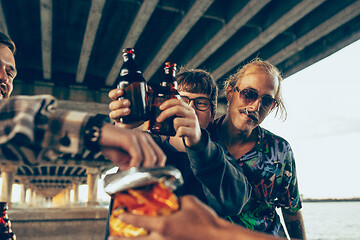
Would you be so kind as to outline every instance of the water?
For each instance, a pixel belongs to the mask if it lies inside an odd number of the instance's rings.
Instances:
[[[302,212],[304,220],[306,233],[308,240],[360,240],[360,202],[305,202],[303,205]]]

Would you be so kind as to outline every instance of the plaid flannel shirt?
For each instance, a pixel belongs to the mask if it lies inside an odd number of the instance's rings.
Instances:
[[[52,161],[56,160],[59,153],[79,153],[85,150],[83,138],[85,125],[91,114],[73,111],[69,111],[57,109],[56,99],[49,95],[38,95],[36,96],[16,96],[6,100],[0,100],[0,163],[2,164],[11,162],[17,164],[21,164],[34,165],[43,160],[48,161]]]

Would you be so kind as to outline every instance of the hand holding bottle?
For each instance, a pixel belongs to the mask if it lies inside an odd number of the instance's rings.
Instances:
[[[129,123],[127,124],[122,122],[120,119],[125,116],[129,115],[131,111],[130,108],[131,102],[127,99],[118,99],[123,96],[124,92],[122,89],[113,89],[108,93],[109,98],[113,100],[109,105],[110,112],[109,115],[110,118],[115,121],[115,125],[119,127],[124,128],[132,129],[137,127],[143,124],[144,122],[145,121],[140,121],[133,123]]]
[[[123,64],[118,77],[117,81],[117,88],[122,90],[122,94],[117,100],[124,100],[126,99],[132,103],[127,107],[132,111],[129,111],[127,115],[122,116],[119,120],[125,124],[132,124],[141,121],[145,121],[149,119],[149,104],[148,93],[149,89],[146,81],[139,70],[135,60],[135,56],[134,49],[130,48],[125,48],[127,49],[123,49]]]
[[[173,122],[175,131],[177,136],[183,137],[185,142],[186,146],[191,147],[196,147],[200,143],[201,137],[201,129],[199,123],[198,118],[194,109],[190,105],[186,104],[183,100],[175,99],[171,99],[166,101],[160,105],[161,114],[157,118],[157,122],[162,122],[166,119],[174,117]]]
[[[159,107],[166,101],[170,99],[181,99],[181,98],[177,90],[177,82],[175,77],[176,73],[177,67],[176,63],[170,62],[165,62],[164,73],[163,78],[159,81],[159,85],[155,89],[153,99],[151,106],[150,116],[149,127],[150,132],[161,135],[174,136],[176,135],[176,133],[173,122],[175,116],[170,117],[165,119],[161,122],[157,122],[157,117],[160,115],[162,110]]]

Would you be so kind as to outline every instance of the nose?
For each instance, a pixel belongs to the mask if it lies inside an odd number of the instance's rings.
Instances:
[[[253,103],[252,102],[248,108],[249,110],[254,111],[258,111],[259,113],[261,106],[261,98],[256,99]]]
[[[1,83],[7,83],[9,80],[9,78],[5,69],[4,68],[0,68],[0,77]]]

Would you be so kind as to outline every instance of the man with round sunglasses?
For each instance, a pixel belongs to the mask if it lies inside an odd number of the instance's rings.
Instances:
[[[239,92],[240,96],[246,103],[250,103],[255,102],[260,96],[261,100],[261,107],[266,109],[270,109],[274,108],[277,102],[274,98],[269,95],[259,96],[259,95],[256,90],[251,89],[247,89],[239,90],[239,88],[235,86],[235,90]]]
[[[206,129],[215,116],[217,100],[217,86],[212,77],[208,72],[198,69],[189,70],[182,68],[176,78],[178,85],[178,91],[182,99],[169,99],[160,106],[162,112],[157,120],[160,122],[175,115],[174,126],[177,135],[173,137],[160,136],[161,140],[157,141],[167,157],[166,165],[170,165],[174,166],[180,170],[184,179],[184,184],[175,191],[178,196],[189,195],[193,195],[197,197],[216,211],[220,216],[224,217],[240,213],[242,208],[248,200],[250,195],[250,187],[242,171],[241,167],[234,162],[229,161],[229,157],[225,154],[223,148],[211,141]],[[109,92],[109,96],[113,101],[108,105],[111,111],[109,115],[115,122],[116,125],[120,127],[132,128],[137,127],[140,123],[128,125],[121,123],[120,118],[129,114],[129,107],[131,103],[127,99],[117,100],[122,96],[123,91],[119,89],[114,89]],[[198,159],[199,155],[204,156],[204,161]],[[211,155],[205,157],[206,153],[211,151]],[[210,164],[207,160],[211,160]]]
[[[243,170],[252,187],[251,198],[240,214],[228,218],[232,221],[247,228],[277,236],[285,237],[284,228],[280,222],[280,218],[275,209],[280,207],[287,230],[291,238],[306,239],[303,220],[300,210],[302,206],[297,181],[294,155],[288,142],[284,139],[259,126],[271,111],[276,111],[276,115],[281,112],[280,116],[286,118],[286,110],[281,97],[281,86],[282,76],[278,69],[267,61],[256,58],[227,79],[224,86],[228,103],[228,108],[225,115],[215,120],[213,124],[207,128],[213,140],[221,144],[227,153]]]

